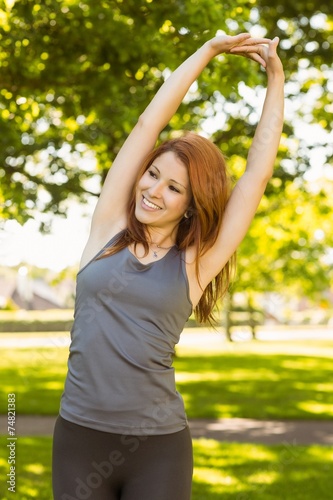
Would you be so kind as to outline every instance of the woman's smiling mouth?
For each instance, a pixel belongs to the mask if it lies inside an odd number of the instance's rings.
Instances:
[[[158,206],[148,200],[143,196],[142,197],[142,201],[145,206],[153,210],[161,210],[161,207]]]

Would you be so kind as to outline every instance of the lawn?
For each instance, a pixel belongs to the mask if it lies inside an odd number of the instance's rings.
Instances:
[[[213,351],[197,348],[179,347],[174,364],[177,376],[177,386],[184,399],[189,418],[219,418],[223,417],[311,419],[333,419],[333,367],[332,362],[333,342],[325,341],[289,342],[262,342],[256,341],[236,344],[222,344],[220,348]],[[7,393],[16,392],[17,414],[30,414],[53,415],[57,414],[67,367],[68,347],[51,347],[50,348],[2,349],[0,375],[2,382],[0,390],[0,413],[6,413]]]
[[[318,500],[327,500],[332,497],[333,485],[332,463],[333,455],[333,448],[314,446],[294,446],[290,444],[275,446],[268,446],[248,444],[224,443],[203,439],[194,441],[194,450],[195,464],[192,500],[217,500],[222,498],[230,500]],[[0,499],[5,500],[16,498],[23,500],[48,500],[52,499],[51,484],[51,438],[43,437],[19,437],[17,445],[17,460],[16,495],[7,491],[7,486],[3,480],[0,486]],[[0,449],[0,469],[1,477],[6,477],[8,470],[6,446],[2,445]]]
[[[260,342],[256,341],[214,346],[178,347],[175,362],[178,388],[184,398],[189,418],[208,417],[287,418],[294,419],[331,419],[333,415],[332,366],[333,342],[325,341],[285,342]],[[228,500],[327,500],[332,497],[333,485],[332,461],[333,457],[333,447],[297,446],[292,443],[286,443],[276,446],[230,443],[222,443],[211,440],[194,440],[195,465],[192,500],[217,500],[221,498]],[[7,393],[16,392],[18,419],[20,414],[57,414],[66,371],[68,349],[59,343],[57,348],[2,349],[0,374],[2,382],[0,390],[0,413],[6,413]],[[15,495],[8,492],[5,480],[0,484],[0,499],[7,500],[12,498],[46,500],[51,500],[51,437],[19,437],[17,443],[17,490]],[[5,478],[8,471],[6,438],[2,437],[0,452],[0,476]]]

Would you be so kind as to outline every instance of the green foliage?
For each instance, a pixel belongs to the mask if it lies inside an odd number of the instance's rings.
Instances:
[[[140,114],[163,81],[162,73],[165,68],[173,68],[202,42],[210,32],[227,26],[223,20],[224,8],[212,1],[198,2],[170,2],[167,6],[157,2],[136,1],[120,2],[31,1],[25,0],[3,9],[0,23],[1,55],[0,81],[2,90],[0,100],[2,137],[1,141],[4,208],[2,214],[16,217],[22,222],[29,217],[36,206],[40,211],[65,212],[63,202],[70,193],[84,198],[84,180],[90,173],[80,171],[78,164],[87,147],[94,150],[98,161],[98,169],[102,174],[110,167],[115,155]],[[42,187],[48,194],[45,202],[37,196]],[[178,128],[183,128],[189,120],[186,116],[179,121]],[[197,105],[202,105],[208,96],[199,96]],[[236,77],[237,65],[231,71]],[[225,75],[221,83],[228,82]]]
[[[14,2],[4,2],[0,11],[0,37],[1,43],[0,66],[1,173],[3,189],[2,195],[6,202],[3,209],[3,216],[15,216],[22,222],[32,214],[37,204],[38,210],[65,213],[64,202],[68,196],[74,194],[82,198],[86,191],[83,180],[91,175],[79,168],[79,159],[87,152],[84,146],[95,151],[100,172],[106,171],[134,123],[163,80],[162,73],[165,68],[175,69],[176,65],[219,29],[234,33],[260,24],[270,36],[279,35],[287,48],[281,50],[288,76],[294,77],[300,57],[316,62],[316,68],[323,66],[328,56],[329,27],[316,30],[310,27],[314,14],[327,12],[327,5],[321,2],[308,2],[305,7],[302,2],[292,6],[285,1],[277,8],[263,2],[255,5],[247,1],[222,3],[209,0],[176,0],[167,3],[138,0],[100,2],[86,1],[23,0]],[[255,65],[241,59],[220,57],[213,61],[202,77],[200,87],[193,100],[180,110],[177,120],[172,122],[172,128],[196,128],[202,119],[220,100],[219,91],[230,102],[239,100],[237,81],[243,81],[251,86],[263,81],[263,76]],[[244,125],[244,119],[236,121],[229,112],[223,142],[228,145],[226,154],[245,157],[248,143],[247,136],[253,132],[253,124]],[[39,193],[42,189],[48,193],[41,201]],[[324,91],[328,80],[323,77],[321,83]],[[315,38],[316,49],[308,43]],[[244,103],[250,113],[252,107]]]
[[[265,195],[257,215],[247,235],[238,252],[238,265],[237,278],[232,288],[234,292],[244,290],[262,292],[273,291],[290,297],[294,296],[307,296],[325,305],[325,293],[333,284],[333,271],[332,260],[329,256],[330,250],[333,246],[333,234],[331,230],[333,185],[332,181],[326,180],[313,185],[307,183],[302,186],[298,181],[287,183],[282,194],[273,193],[269,196]],[[274,178],[271,183],[274,190],[274,184],[278,189],[280,179]]]

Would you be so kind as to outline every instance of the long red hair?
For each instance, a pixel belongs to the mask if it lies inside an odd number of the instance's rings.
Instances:
[[[231,181],[227,172],[226,163],[220,150],[209,140],[194,133],[187,133],[183,136],[164,142],[150,153],[146,158],[139,172],[129,201],[127,229],[122,232],[114,245],[103,252],[101,258],[114,254],[132,243],[136,246],[139,242],[144,246],[146,256],[149,251],[145,224],[138,221],[135,216],[136,192],[137,185],[142,176],[156,158],[167,152],[172,151],[187,168],[192,192],[192,199],[188,212],[189,218],[183,218],[179,224],[176,239],[176,245],[181,252],[191,246],[195,247],[197,257],[196,262],[196,272],[199,281],[199,261],[201,256],[214,245],[221,228],[225,208],[231,192]],[[231,278],[235,260],[233,255],[225,266],[204,290],[200,300],[194,311],[196,318],[199,322],[214,321],[213,309],[217,301],[227,292]]]

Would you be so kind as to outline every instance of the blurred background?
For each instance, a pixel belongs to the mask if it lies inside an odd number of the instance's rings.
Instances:
[[[274,173],[249,232],[238,251],[238,274],[219,312],[216,332],[201,328],[190,317],[174,359],[177,385],[184,399],[190,424],[201,431],[195,434],[193,500],[243,499],[327,500],[332,498],[333,418],[332,358],[333,354],[333,51],[333,6],[322,0],[241,1],[191,0],[0,0],[0,343],[1,347],[0,428],[0,473],[7,477],[8,394],[15,394],[18,430],[17,469],[17,499],[51,500],[51,437],[65,378],[77,272],[81,253],[88,237],[91,216],[106,173],[139,116],[163,82],[177,65],[216,33],[237,34],[248,30],[253,36],[280,37],[279,53],[286,70],[286,118]],[[235,182],[242,174],[265,94],[266,78],[264,70],[250,60],[223,54],[212,61],[191,89],[171,122],[161,135],[162,140],[190,129],[212,139],[224,153]],[[4,481],[0,486],[0,497],[5,500],[13,497]],[[207,428],[219,430],[213,439]]]
[[[247,31],[255,36],[280,37],[279,51],[286,73],[286,119],[275,171],[251,228],[238,253],[238,272],[225,310],[254,311],[258,313],[255,322],[329,325],[332,320],[333,233],[332,228],[333,194],[332,125],[333,95],[332,40],[332,13],[328,4],[320,0],[291,2],[284,0],[275,5],[267,0],[258,1],[172,0],[165,2],[150,0],[84,1],[68,0],[20,1],[0,1],[0,218],[0,310],[72,309],[75,275],[82,250],[88,237],[90,218],[104,178],[124,140],[143,110],[171,70],[204,42],[218,32],[232,34]],[[197,83],[193,84],[179,111],[161,135],[162,139],[179,134],[183,130],[193,130],[210,138],[222,149],[235,180],[242,174],[262,104],[266,79],[264,71],[253,62],[246,59],[222,55],[213,60]],[[247,315],[233,320],[248,323]]]

